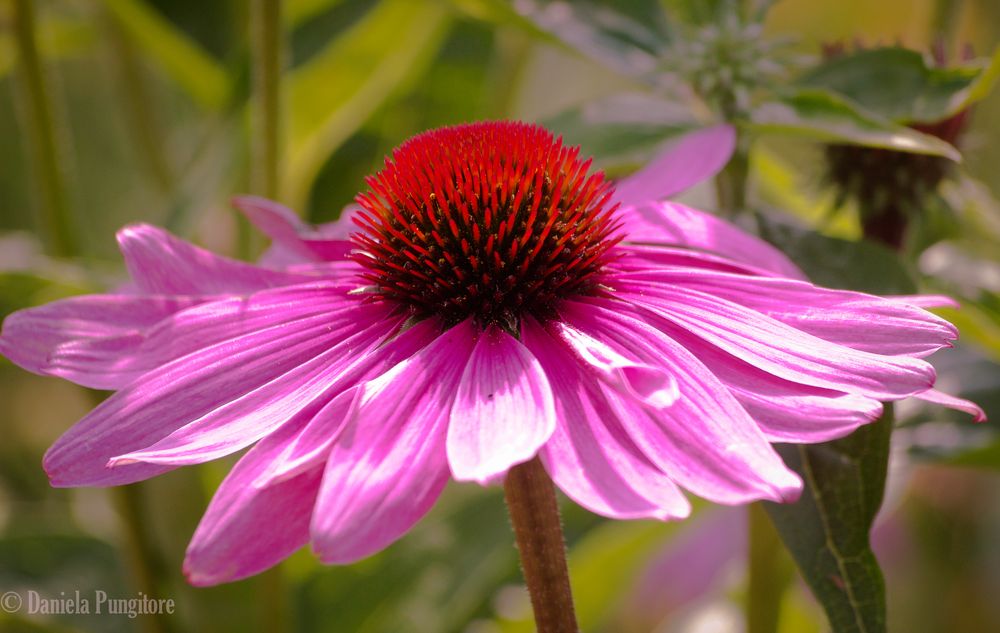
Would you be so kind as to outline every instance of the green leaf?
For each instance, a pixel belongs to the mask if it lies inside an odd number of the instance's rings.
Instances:
[[[639,2],[606,4],[590,1],[577,1],[557,0],[553,2],[537,0],[523,0],[515,4],[516,10],[540,30],[551,35],[570,48],[624,75],[645,78],[654,75],[658,65],[657,57],[663,52],[669,37],[656,2]],[[622,9],[631,4],[635,16],[625,13]]]
[[[793,504],[765,503],[765,507],[813,593],[825,610],[833,630],[839,633],[883,633],[886,629],[886,612],[884,579],[869,542],[870,530],[883,498],[892,425],[891,409],[887,405],[886,412],[879,421],[861,427],[845,439],[814,445],[781,445],[777,447],[786,464],[803,477],[804,491],[799,501]]]
[[[749,123],[750,129],[760,133],[782,133],[827,142],[845,142],[899,151],[940,156],[956,161],[962,160],[958,150],[941,139],[890,122],[862,110],[844,98],[828,91],[813,89],[806,89],[787,96],[779,100],[767,102],[755,108],[751,115]]]
[[[386,101],[417,80],[429,64],[444,38],[450,23],[450,15],[443,4],[430,0],[386,0],[380,3],[361,20],[291,75],[289,82],[291,117],[289,148],[285,179],[289,200],[295,208],[304,206],[312,183],[326,159]]]
[[[807,88],[824,89],[843,95],[869,111],[891,121],[903,123],[939,121],[960,111],[973,101],[986,97],[1000,73],[1000,48],[990,61],[967,62],[957,66],[945,68],[928,65],[928,58],[915,51],[897,47],[888,47],[861,51],[828,60],[799,79],[799,84]]]
[[[917,286],[914,276],[895,253],[880,245],[868,242],[856,242],[835,238],[777,223],[761,217],[761,235],[788,255],[807,275],[815,284],[828,287],[848,289],[877,294],[895,295],[916,294]]]
[[[777,447],[785,462],[802,477],[805,487],[801,499],[795,504],[766,504],[767,511],[805,579],[826,612],[834,631],[838,633],[877,633],[885,631],[885,599],[882,575],[869,543],[869,533],[883,496],[892,427],[891,408],[888,404],[880,421],[861,427],[845,439],[814,445],[781,445]],[[761,234],[785,252],[819,285],[885,294],[912,294],[917,290],[913,277],[894,252],[874,244],[836,239],[782,225],[761,219]]]
[[[687,108],[675,102],[642,93],[621,93],[564,112],[541,122],[548,128],[561,135],[568,144],[581,146],[582,154],[595,157],[597,164],[606,169],[619,166],[632,166],[644,162],[664,140],[698,127],[699,123]]]
[[[104,0],[104,4],[140,48],[201,106],[209,110],[221,110],[225,105],[229,96],[230,86],[227,74],[222,65],[164,17],[142,0]]]

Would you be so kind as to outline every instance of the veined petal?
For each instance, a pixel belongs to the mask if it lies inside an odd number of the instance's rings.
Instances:
[[[389,545],[411,528],[433,505],[449,478],[446,450],[446,438],[448,418],[461,375],[476,342],[475,326],[468,320],[444,332],[432,343],[378,378],[363,385],[360,400],[330,453],[312,525],[313,547],[320,559],[327,563],[348,563],[369,555]]]
[[[86,295],[57,301],[41,306],[18,311],[6,316],[0,338],[0,353],[21,367],[38,374],[58,376],[94,389],[117,389],[128,383],[135,375],[129,368],[144,339],[144,332],[159,322],[178,312],[202,302],[203,298],[130,295]]]
[[[985,413],[981,407],[975,403],[966,399],[950,395],[934,389],[929,389],[925,391],[914,395],[915,398],[928,402],[964,412],[973,416],[976,423],[985,422],[987,418]]]
[[[326,405],[285,445],[285,449],[273,459],[270,466],[254,480],[254,486],[263,487],[275,484],[325,462],[331,447],[339,435],[352,409],[357,403],[361,387],[352,387],[340,394]],[[374,360],[359,381],[373,379],[389,368],[406,359],[433,341],[440,332],[440,325],[434,319],[425,319],[402,332],[371,353]]]
[[[554,332],[574,353],[579,361],[596,372],[607,384],[620,391],[656,408],[669,407],[679,396],[676,382],[673,377],[657,367],[628,359],[600,341],[562,322],[556,322],[551,325]]]
[[[44,465],[53,486],[108,486],[138,481],[166,471],[173,467],[157,464],[131,464],[112,469],[106,467],[108,459],[148,447],[185,425],[254,390],[307,361],[342,339],[352,320],[345,313],[339,321],[335,316],[272,326],[189,354],[154,370],[110,397],[66,432],[46,453]]]
[[[718,125],[689,133],[668,144],[664,151],[636,173],[620,181],[616,187],[615,201],[625,205],[639,204],[673,196],[712,177],[724,167],[731,157],[735,147],[736,132],[730,125]]]
[[[604,389],[610,409],[645,455],[677,483],[699,496],[722,504],[738,504],[760,499],[779,501],[793,501],[801,491],[802,481],[786,467],[753,421],[728,390],[698,359],[682,346],[654,329],[643,327],[641,322],[610,314],[608,310],[592,303],[564,302],[559,311],[568,322],[597,338],[614,339],[616,330],[629,337],[642,338],[646,344],[655,347],[661,366],[677,380],[680,396],[672,406],[666,409],[654,410],[638,401]]]
[[[770,271],[704,251],[681,247],[627,243],[616,245],[616,252],[618,257],[609,268],[613,271],[644,273],[659,267],[686,267],[750,275],[775,276],[774,272]]]
[[[363,379],[380,357],[375,352],[379,344],[401,324],[402,318],[367,320],[359,315],[345,331],[343,339],[266,383],[227,402],[179,428],[154,444],[137,451],[121,454],[108,461],[109,468],[136,462],[182,465],[201,463],[222,457],[246,447],[272,432],[300,412],[306,412],[311,417],[341,392]]]
[[[876,400],[856,394],[850,394],[793,382],[777,377],[735,357],[677,327],[669,332],[670,337],[691,352],[717,378],[726,386],[757,424],[768,441],[791,442],[821,442],[845,436],[860,425],[873,421],[881,414],[882,404]],[[622,302],[593,299],[586,301],[602,308],[601,315],[608,323],[605,328],[607,344],[652,363],[661,356],[657,343],[662,334],[643,322],[642,309],[635,309]]]
[[[641,306],[650,314],[648,321],[667,333],[678,327],[767,372],[790,381],[851,393],[856,393],[880,400],[895,400],[924,391],[933,385],[935,378],[934,368],[925,361],[903,356],[883,356],[831,343],[785,324],[759,312],[709,294],[678,287],[644,287],[639,291],[629,291],[628,300],[635,305]]]
[[[190,301],[193,307],[174,311],[152,325],[113,337],[69,341],[56,347],[48,356],[48,365],[53,369],[78,373],[90,372],[86,382],[116,389],[122,388],[148,371],[203,348],[269,327],[309,319],[323,319],[345,307],[346,291],[326,284],[315,283],[262,291],[246,297],[230,297],[217,300]]]
[[[670,478],[651,463],[636,447],[615,416],[610,415],[606,400],[591,377],[579,369],[578,362],[561,341],[551,336],[540,324],[529,318],[522,324],[522,341],[539,361],[551,384],[557,416],[557,425],[551,437],[542,448],[541,457],[547,471],[557,486],[578,504],[600,515],[620,519],[647,518],[666,519],[687,517],[690,512],[690,504]]]
[[[183,240],[162,229],[144,224],[126,226],[117,233],[120,249],[131,277],[141,292],[155,294],[208,295],[231,294],[246,294],[266,288],[312,281],[309,277],[264,268],[217,255]]]
[[[260,442],[242,457],[219,487],[201,520],[188,547],[184,563],[184,574],[193,586],[209,586],[241,579],[254,575],[278,563],[308,542],[311,516],[322,478],[323,467],[319,465],[262,490],[251,484],[284,449],[296,429],[291,425]]]
[[[928,294],[924,295],[892,295],[883,297],[888,300],[898,301],[922,308],[953,308],[957,309],[961,307],[960,303],[953,298],[945,295]]]
[[[622,273],[621,278],[672,287],[688,288],[719,297],[762,313],[809,334],[833,343],[878,354],[923,357],[949,345],[958,335],[956,327],[910,302],[850,291],[822,288],[799,280],[753,276],[675,267],[639,272]],[[643,284],[641,291],[651,290]]]
[[[245,214],[252,224],[271,239],[275,245],[288,250],[307,260],[328,261],[344,259],[353,247],[346,235],[334,237],[307,225],[289,208],[276,202],[256,196],[237,196],[232,199],[232,203]]]
[[[463,372],[451,413],[447,436],[447,454],[453,477],[460,481],[476,481],[484,485],[514,465],[530,460],[550,437],[556,425],[554,404],[548,380],[538,361],[521,343],[494,325],[481,335]]]
[[[620,215],[628,242],[683,246],[722,254],[736,261],[786,277],[805,280],[805,275],[780,251],[766,242],[715,216],[674,202],[648,202],[620,208]]]
[[[171,315],[157,323],[146,332],[133,364],[136,371],[146,371],[206,347],[282,324],[291,324],[309,319],[336,320],[338,314],[344,315],[357,308],[357,302],[348,296],[346,289],[324,282],[311,283],[265,290],[243,297],[228,297],[199,305]],[[385,313],[362,308],[365,317],[384,318]],[[362,312],[355,312],[355,318],[362,317]]]

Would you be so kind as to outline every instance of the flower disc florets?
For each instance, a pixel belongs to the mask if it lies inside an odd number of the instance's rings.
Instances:
[[[473,316],[482,324],[496,324],[513,331],[525,313],[545,320],[558,299],[592,292],[598,284],[599,271],[609,260],[609,250],[617,241],[611,185],[600,172],[588,174],[591,161],[580,161],[578,148],[568,148],[541,127],[517,122],[485,122],[437,129],[414,137],[395,150],[381,171],[366,180],[370,190],[356,197],[362,208],[355,221],[364,231],[352,236],[358,248],[353,257],[366,268],[364,275],[379,299],[405,304],[419,318],[437,316],[452,324]]]

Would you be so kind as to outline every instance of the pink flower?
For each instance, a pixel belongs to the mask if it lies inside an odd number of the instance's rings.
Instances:
[[[77,297],[12,314],[4,321],[0,352],[27,370],[117,392],[62,436],[43,461],[54,486],[107,486],[139,481],[180,466],[213,460],[251,446],[218,489],[191,542],[184,567],[192,584],[207,585],[257,574],[309,542],[324,563],[345,563],[365,557],[395,541],[429,510],[449,479],[487,483],[502,478],[510,467],[539,455],[554,483],[580,505],[610,518],[684,518],[691,509],[682,489],[722,504],[796,499],[802,483],[781,461],[769,442],[812,442],[838,437],[880,415],[881,404],[931,389],[936,376],[924,357],[956,338],[953,326],[911,303],[813,286],[774,248],[706,214],[673,203],[645,202],[670,195],[716,172],[731,152],[732,131],[724,127],[698,132],[614,191],[611,184],[542,128],[519,123],[479,123],[430,131],[402,144],[368,185],[351,217],[359,228],[348,248],[342,223],[322,232],[302,227],[286,209],[255,198],[239,203],[276,244],[268,267],[228,261],[145,224],[124,228],[118,236],[136,293]]]

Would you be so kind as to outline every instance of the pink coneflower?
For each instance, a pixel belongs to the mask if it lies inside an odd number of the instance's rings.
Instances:
[[[324,563],[346,563],[368,556],[398,539],[430,509],[449,479],[486,483],[501,480],[513,466],[538,458],[563,493],[589,510],[612,518],[681,518],[691,511],[683,490],[722,504],[796,499],[802,484],[773,451],[770,441],[809,442],[839,437],[880,415],[881,402],[927,392],[936,378],[925,357],[957,336],[952,325],[907,302],[813,286],[776,250],[705,214],[675,204],[642,202],[677,191],[718,169],[731,147],[731,130],[715,127],[680,144],[692,151],[670,154],[614,191],[610,183],[546,130],[523,123],[491,122],[445,128],[421,134],[400,146],[359,197],[352,244],[295,225],[281,207],[249,198],[241,203],[279,245],[280,270],[220,258],[149,226],[128,227],[118,235],[135,292],[74,298],[13,314],[5,320],[0,351],[26,369],[118,391],[60,438],[45,456],[45,467],[54,486],[108,486],[138,481],[177,467],[214,459],[251,447],[220,486],[191,542],[184,568],[193,584],[208,585],[254,575],[309,542]],[[655,173],[673,163],[677,178]],[[706,252],[731,248],[732,258]]]

